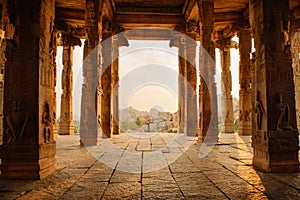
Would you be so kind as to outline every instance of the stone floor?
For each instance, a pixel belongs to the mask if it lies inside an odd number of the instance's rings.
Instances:
[[[90,148],[79,147],[79,136],[59,136],[57,140],[57,159],[56,172],[45,179],[40,181],[12,181],[0,180],[0,199],[112,199],[239,199],[300,199],[300,173],[288,174],[280,174],[262,173],[253,169],[251,165],[252,154],[251,137],[241,137],[235,134],[221,135],[218,144],[211,146],[198,143],[191,138],[187,138],[179,134],[157,133],[150,135],[145,133],[132,135],[124,134],[116,136],[109,140],[103,140],[101,146]]]

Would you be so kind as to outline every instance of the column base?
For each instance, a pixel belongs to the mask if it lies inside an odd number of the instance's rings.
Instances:
[[[251,126],[239,126],[238,133],[238,135],[243,136],[248,136],[252,135],[252,130]]]
[[[63,126],[63,127],[60,126],[58,134],[61,135],[74,135],[74,126],[66,127]]]
[[[234,126],[232,125],[224,125],[222,129],[221,133],[229,134],[233,134],[234,132]]]
[[[81,137],[80,140],[80,146],[88,146],[86,147],[91,146],[98,146],[100,143],[102,138],[100,137]]]
[[[253,157],[253,167],[264,172],[289,173],[295,172],[299,172],[299,157],[298,159],[299,144],[298,133],[295,131],[284,130],[282,131],[269,131],[267,134],[262,131],[257,131],[256,134],[252,137]]]
[[[0,154],[2,162],[0,166],[1,174],[0,179],[28,179],[39,180],[44,178],[51,174],[55,171],[55,167],[56,158],[55,160],[56,148],[56,142],[55,141],[51,142],[38,145],[22,144],[10,144],[6,146],[3,146],[0,148],[1,154]]]

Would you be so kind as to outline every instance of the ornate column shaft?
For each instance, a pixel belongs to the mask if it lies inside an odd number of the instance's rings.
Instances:
[[[117,135],[120,133],[119,120],[119,48],[123,46],[129,46],[129,44],[127,40],[122,32],[123,30],[119,28],[118,26],[116,31],[115,29],[115,34],[118,34],[113,36],[113,50],[112,61],[113,59],[111,71],[112,81],[112,86],[111,84],[112,90],[112,94],[111,102],[112,110],[111,117],[112,115],[111,122],[111,130],[112,134]]]
[[[64,41],[62,45],[63,45],[63,61],[62,80],[62,89],[61,102],[61,106],[59,132],[60,135],[73,135],[74,133],[73,109],[73,99],[72,95],[73,85],[73,73],[72,69],[73,65],[73,51],[74,47],[71,43],[71,41]],[[63,40],[71,40],[68,38],[63,38]]]
[[[53,137],[55,141],[57,138],[58,132],[56,112],[57,112],[56,95],[55,89],[57,80],[57,67],[56,63],[57,47],[57,32],[55,27],[54,25],[54,29],[51,35],[51,42],[50,47],[51,45],[51,51],[52,59],[51,64],[53,68],[54,75],[53,80],[54,85],[53,86],[53,123]]]
[[[239,38],[239,53],[240,57],[239,70],[239,82],[240,86],[239,95],[239,111],[238,134],[241,135],[251,135],[252,133],[252,120],[251,91],[251,77],[250,56],[252,43],[251,42],[251,34],[250,30],[249,30],[243,29],[245,30],[241,30],[238,34]]]
[[[30,1],[7,1],[3,3],[4,11],[3,15],[5,19],[3,26],[6,31],[5,39],[6,47],[6,60],[4,79],[5,79],[4,100],[4,145],[0,146],[1,170],[0,178],[17,179],[41,179],[54,171],[56,148],[56,144],[53,138],[53,125],[52,121],[53,107],[54,70],[51,64],[52,60],[51,33],[53,32],[53,28],[55,13],[55,1],[49,1],[34,0]]]
[[[187,21],[186,32],[188,37],[186,37],[186,71],[185,94],[185,121],[186,123],[184,129],[184,133],[188,136],[196,136],[197,134],[198,123],[197,108],[197,94],[196,90],[197,86],[197,82],[196,61],[196,49],[197,45],[196,42],[196,38],[199,28],[198,24],[194,21],[189,21],[188,23]]]
[[[80,139],[81,145],[90,146],[98,144],[101,138],[101,133],[99,128],[100,121],[99,107],[100,92],[99,88],[101,87],[99,79],[99,74],[101,70],[100,60],[100,55],[101,53],[99,43],[101,34],[102,26],[102,21],[100,13],[98,12],[102,10],[102,1],[94,0],[86,0],[85,17],[85,22],[86,34],[87,38],[84,45],[83,80],[82,92],[81,107],[80,132]]]
[[[221,78],[222,82],[221,83],[222,96],[221,97],[221,110],[224,122],[223,127],[221,132],[224,133],[234,133],[234,126],[233,105],[231,92],[232,90],[232,76],[230,68],[230,56],[231,56],[230,52],[231,38],[224,38],[224,39],[217,41],[219,50],[220,48],[221,69],[222,67]]]
[[[289,37],[290,9],[288,0],[277,1],[275,5],[273,0],[250,0],[250,5],[249,9],[251,26],[253,30],[256,50],[255,55],[255,91],[254,89],[256,102],[254,106],[256,121],[252,126],[255,132],[252,138],[253,154],[253,165],[260,170],[270,172],[295,172],[299,171],[299,162],[298,158],[299,142],[297,127],[296,122],[294,85],[293,79],[292,62]]]
[[[199,9],[200,23],[200,45],[201,43],[199,60],[200,76],[199,103],[199,130],[198,137],[200,141],[204,141],[207,134],[209,134],[209,138],[205,141],[212,142],[216,142],[218,137],[218,129],[217,96],[217,92],[215,80],[216,67],[214,62],[215,60],[215,48],[213,43],[211,39],[213,30],[214,22],[214,0],[197,0],[198,5]]]
[[[294,78],[295,90],[296,108],[296,112],[297,126],[299,131],[300,129],[300,55],[300,31],[293,31],[292,34],[292,52],[293,62]]]
[[[171,40],[169,46],[172,47],[174,46],[178,48],[178,133],[184,133],[185,127],[185,107],[185,96],[186,72],[186,44],[186,36],[178,32],[179,35],[176,35],[174,39]]]
[[[101,82],[102,91],[101,98],[101,124],[100,124],[102,131],[102,137],[109,138],[111,137],[111,87],[112,79],[111,75],[112,57],[112,31],[111,22],[107,20],[104,20],[103,23],[102,36],[102,40],[101,44],[102,48],[102,61]]]

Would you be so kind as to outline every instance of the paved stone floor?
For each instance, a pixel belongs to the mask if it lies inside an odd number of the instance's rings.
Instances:
[[[251,165],[252,154],[251,137],[247,136],[243,137],[233,134],[221,135],[218,143],[212,147],[201,144],[190,138],[186,138],[177,134],[157,133],[150,135],[145,133],[139,134],[134,134],[115,136],[109,140],[104,140],[99,147],[87,148],[79,147],[79,136],[59,136],[57,140],[57,159],[56,172],[45,179],[40,181],[14,181],[0,180],[0,199],[112,199],[235,199],[239,200],[246,199],[300,199],[300,173],[288,174],[280,174],[262,173],[253,169]]]

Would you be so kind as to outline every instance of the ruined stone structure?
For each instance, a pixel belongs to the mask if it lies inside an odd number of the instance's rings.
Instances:
[[[56,49],[59,44],[64,48],[63,55],[62,96],[61,111],[60,134],[73,134],[74,130],[72,111],[72,51],[75,45],[81,45],[80,39],[85,39],[84,46],[83,78],[81,106],[80,143],[85,146],[98,145],[103,138],[109,138],[119,133],[118,64],[119,47],[129,45],[128,40],[132,39],[155,40],[170,40],[170,47],[178,48],[179,90],[178,102],[179,112],[179,132],[189,136],[197,136],[199,141],[214,144],[218,139],[218,119],[215,56],[215,48],[219,48],[221,53],[223,86],[222,91],[224,118],[224,133],[233,133],[233,111],[231,91],[230,48],[240,48],[240,82],[239,135],[252,135],[252,144],[254,151],[253,166],[263,171],[272,172],[294,172],[299,170],[298,152],[299,147],[297,123],[300,119],[299,111],[299,56],[300,2],[296,0],[236,0],[232,1],[218,0],[172,0],[152,1],[130,0],[14,0],[0,0],[2,11],[0,58],[0,139],[1,178],[41,179],[53,171],[55,162],[56,144],[54,139],[57,132],[56,121],[55,86],[59,86],[56,82]],[[197,45],[196,41],[200,41],[199,62],[200,78],[196,72]],[[251,39],[254,39],[256,50],[250,61]],[[240,44],[233,43],[231,38],[238,35]],[[196,98],[199,89],[199,99]]]

